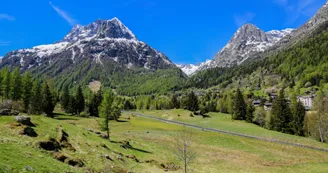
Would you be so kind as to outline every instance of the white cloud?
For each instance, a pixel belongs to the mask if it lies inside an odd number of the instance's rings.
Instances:
[[[251,12],[246,12],[246,13],[239,15],[241,14],[235,14],[234,19],[236,25],[239,26],[240,26],[247,23],[252,21],[255,18],[256,14]]]
[[[57,7],[58,6],[53,5],[51,1],[49,1],[50,6],[57,12],[59,16],[60,16],[67,21],[70,25],[74,26],[74,25],[78,24],[77,20],[73,18],[66,12]]]
[[[15,17],[11,16],[7,14],[0,14],[0,20],[11,20],[11,21],[15,20]]]

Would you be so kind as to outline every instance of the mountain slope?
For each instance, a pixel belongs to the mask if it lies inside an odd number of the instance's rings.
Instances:
[[[55,79],[56,83],[60,88],[65,85],[70,85],[70,83],[77,83],[85,85],[93,80],[101,80],[104,85],[119,89],[122,93],[120,94],[129,94],[124,92],[128,86],[122,88],[121,84],[127,82],[130,78],[135,79],[138,74],[145,75],[159,75],[158,70],[167,70],[171,72],[167,74],[160,72],[167,79],[173,78],[178,80],[185,77],[182,73],[165,55],[154,49],[145,43],[138,40],[133,33],[116,18],[109,20],[98,20],[86,26],[75,26],[60,42],[48,45],[37,46],[30,49],[23,49],[10,52],[4,57],[0,66],[20,67],[22,71],[30,70],[35,74],[42,76],[47,76]],[[169,84],[173,86],[167,87],[168,90],[176,87],[180,82]],[[145,77],[143,78],[155,82],[163,83],[165,81],[161,81]],[[152,88],[148,92],[156,92],[163,89],[159,88]],[[148,81],[140,79],[139,84],[142,85]]]

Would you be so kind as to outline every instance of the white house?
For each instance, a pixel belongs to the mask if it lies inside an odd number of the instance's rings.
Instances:
[[[298,101],[301,102],[306,109],[312,109],[315,95],[311,95],[307,96],[302,96],[298,97]]]

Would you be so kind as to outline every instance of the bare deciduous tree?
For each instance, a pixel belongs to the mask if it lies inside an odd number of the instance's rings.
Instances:
[[[196,153],[193,147],[193,132],[185,127],[175,136],[174,147],[174,151],[178,159],[184,163],[184,172],[187,173],[188,168],[187,170],[189,164],[193,161],[194,161],[196,157]]]

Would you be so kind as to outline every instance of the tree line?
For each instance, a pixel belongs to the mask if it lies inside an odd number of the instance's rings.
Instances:
[[[8,70],[10,69],[6,67],[0,70],[0,94],[2,101],[7,100],[12,100],[15,104],[19,105],[19,111],[26,112],[24,113],[34,114],[38,115],[44,113],[49,117],[53,117],[53,111],[56,104],[58,100],[57,97],[57,93],[52,86],[50,81],[41,81],[37,78],[33,79],[29,71],[23,74],[20,73],[19,68],[16,68],[12,71]]]

